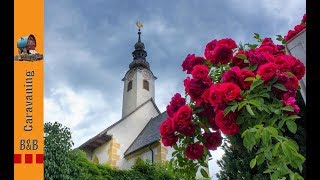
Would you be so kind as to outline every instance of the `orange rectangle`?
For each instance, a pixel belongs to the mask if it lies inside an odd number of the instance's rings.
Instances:
[[[14,0],[14,52],[15,57],[14,64],[14,179],[44,179],[44,166],[43,161],[44,149],[44,116],[43,112],[44,78],[44,64],[43,60],[44,44],[44,0],[34,0],[30,1],[20,0]]]

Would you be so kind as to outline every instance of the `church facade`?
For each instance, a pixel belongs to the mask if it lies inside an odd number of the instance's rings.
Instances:
[[[77,148],[81,149],[85,151],[88,159],[96,163],[102,164],[107,163],[113,167],[117,167],[121,169],[129,169],[139,157],[144,160],[149,159],[153,162],[158,162],[168,160],[170,160],[174,148],[168,147],[164,147],[161,143],[161,138],[159,130],[160,125],[167,117],[166,112],[160,112],[155,102],[155,80],[157,79],[152,72],[146,59],[147,55],[144,44],[141,41],[141,33],[139,28],[138,36],[139,34],[138,42],[134,45],[135,50],[132,52],[133,60],[129,65],[129,69],[122,80],[124,84],[123,95],[122,118]]]

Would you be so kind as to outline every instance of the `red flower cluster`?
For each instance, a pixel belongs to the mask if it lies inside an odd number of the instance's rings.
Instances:
[[[286,41],[286,42],[288,41],[298,34],[303,30],[306,28],[306,14],[304,14],[303,19],[302,17],[301,23],[295,26],[293,30],[289,30],[286,36],[284,36],[284,38]]]
[[[162,141],[165,146],[172,146],[176,144],[179,137],[184,137],[188,136],[188,143],[186,149],[186,157],[193,160],[202,158],[205,150],[216,150],[222,143],[222,139],[221,132],[228,135],[234,135],[240,132],[240,126],[237,122],[238,117],[242,109],[235,111],[229,111],[226,115],[224,112],[230,101],[241,101],[247,97],[242,97],[243,92],[251,88],[252,82],[249,78],[255,78],[258,74],[267,86],[271,80],[279,86],[273,86],[271,90],[275,96],[282,101],[283,105],[292,107],[294,112],[288,111],[288,114],[295,114],[299,113],[299,108],[295,103],[295,98],[298,87],[298,81],[305,75],[305,66],[297,59],[292,56],[285,54],[284,46],[274,44],[271,38],[264,38],[261,43],[257,48],[248,50],[239,50],[235,52],[236,45],[235,41],[229,38],[218,40],[214,39],[206,45],[204,52],[205,57],[195,56],[195,54],[188,54],[182,64],[182,70],[190,75],[183,81],[186,94],[190,96],[190,104],[186,105],[186,99],[181,97],[177,92],[171,99],[170,104],[166,107],[168,118],[160,125],[160,132],[162,137]],[[222,67],[224,73],[217,75],[216,68]],[[294,29],[300,31],[304,29],[302,25]],[[200,132],[203,134],[195,134],[195,132]],[[305,15],[303,21],[305,24]],[[210,69],[213,65],[215,68]]]
[[[214,40],[208,43],[206,46],[204,54],[206,59],[210,61],[213,64],[221,63],[222,64],[226,64],[232,59],[233,55],[233,49],[237,48],[235,41],[229,38],[225,38],[227,39],[222,39],[218,41],[216,40]]]
[[[203,154],[204,150],[202,145],[198,144],[188,144],[187,148],[186,149],[186,157],[193,160],[196,159],[200,159]]]

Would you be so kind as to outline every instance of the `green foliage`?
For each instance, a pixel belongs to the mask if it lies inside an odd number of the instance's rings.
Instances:
[[[244,91],[242,95],[245,98],[240,102],[233,102],[233,104],[226,108],[225,111],[238,106],[238,110],[245,106],[247,111],[241,111],[237,121],[241,126],[240,134],[243,139],[243,144],[250,153],[252,152],[254,147],[258,147],[256,154],[257,155],[250,160],[250,167],[254,167],[257,162],[257,158],[260,158],[258,165],[263,164],[267,165],[266,173],[267,171],[271,177],[285,177],[292,176],[297,172],[302,172],[302,165],[306,159],[299,153],[299,147],[296,142],[284,134],[297,133],[297,125],[293,119],[300,117],[295,115],[291,116],[287,112],[293,112],[293,108],[289,106],[284,106],[282,102],[273,95],[271,91],[271,87],[277,88],[286,92],[286,88],[281,84],[273,84],[273,81],[266,85],[260,79],[260,75],[255,78],[251,79],[252,83],[249,90]],[[286,124],[286,128],[282,125]],[[264,158],[261,157],[263,153]]]
[[[71,173],[72,168],[71,161],[69,157],[67,156],[69,153],[73,144],[71,140],[71,134],[68,128],[63,126],[57,122],[53,123],[47,122],[49,123],[45,123],[44,128],[45,137],[44,138],[44,146],[45,152],[44,150],[45,160],[44,165],[45,179],[51,180],[52,179],[71,179]]]
[[[269,121],[269,125],[273,124],[277,126],[257,126],[254,128],[250,128],[241,134],[246,137],[243,140],[240,135],[231,136],[227,138],[226,143],[222,147],[225,153],[221,160],[218,161],[218,164],[221,168],[220,172],[216,174],[219,179],[230,179],[231,177],[235,179],[280,179],[285,177],[287,179],[304,179],[301,177],[305,177],[305,171],[304,156],[306,155],[305,132],[305,105],[299,90],[297,93],[297,103],[301,110],[299,116],[295,115],[287,116],[286,120],[281,120],[283,124],[275,123],[284,111],[290,109],[284,106],[276,118],[271,118]],[[251,116],[246,119],[239,119],[243,122],[244,120],[251,121],[257,120]],[[297,169],[298,172],[294,172],[290,169]],[[253,106],[254,111],[260,111],[255,109],[258,107]],[[287,127],[287,131],[280,130]],[[293,126],[293,131],[288,128]],[[256,146],[259,142],[262,146]],[[247,152],[247,148],[252,150]],[[275,157],[280,157],[277,161]],[[292,121],[295,125],[291,126]],[[289,127],[286,122],[289,122]]]

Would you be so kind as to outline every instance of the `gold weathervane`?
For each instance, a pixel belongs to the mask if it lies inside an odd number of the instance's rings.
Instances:
[[[138,21],[137,20],[136,25],[140,30],[143,26],[143,25],[140,21]]]

